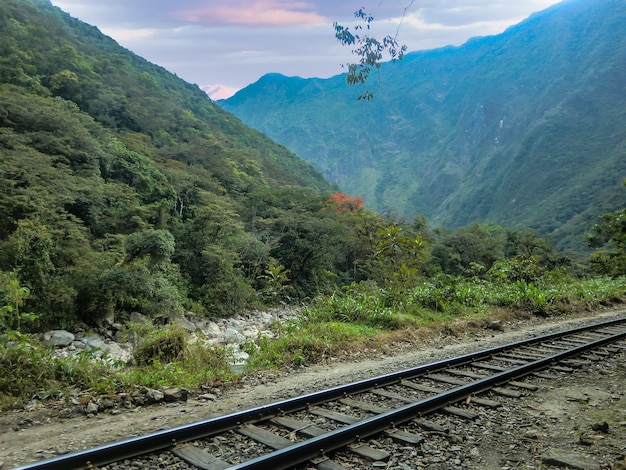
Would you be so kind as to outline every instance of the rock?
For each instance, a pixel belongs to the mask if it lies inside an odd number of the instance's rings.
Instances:
[[[107,347],[104,341],[100,337],[94,336],[86,336],[81,340],[85,345],[85,349],[88,351],[99,350],[106,351]]]
[[[150,389],[148,389],[145,394],[146,398],[149,403],[158,403],[164,400],[164,393],[158,390]]]
[[[266,338],[271,339],[275,338],[275,334],[270,330],[260,330],[259,332],[261,336]]]
[[[236,318],[230,318],[226,320],[224,320],[224,323],[228,329],[230,328],[238,330],[245,326],[244,322]]]
[[[524,438],[528,439],[532,439],[535,440],[539,437],[537,432],[538,431],[530,429],[532,430],[527,430],[524,434]]]
[[[489,329],[495,331],[504,331],[504,328],[501,322],[502,321],[496,320],[491,322],[487,325],[488,330]]]
[[[185,330],[189,332],[195,332],[197,329],[196,325],[182,316],[179,317],[171,318],[170,321]]]
[[[87,404],[85,412],[86,411],[87,414],[97,414],[99,410],[99,408],[97,404],[95,402],[91,401]]]
[[[205,393],[198,396],[198,400],[210,401],[214,401],[217,400],[217,396],[214,394],[209,393]]]
[[[144,324],[151,323],[150,319],[146,316],[138,312],[131,312],[130,316],[129,318],[131,322],[136,323]]]
[[[117,358],[122,357],[126,355],[126,353],[120,344],[113,342],[109,342],[111,343],[105,343],[104,345],[104,349],[111,357],[115,357]]]
[[[202,330],[205,335],[209,338],[216,338],[222,334],[222,332],[219,326],[214,322],[208,322]]]
[[[197,315],[190,311],[186,311],[188,312],[185,312],[184,317],[194,324],[196,328],[196,330],[204,330],[206,329],[209,322],[208,320],[198,315]]]
[[[622,459],[620,460],[616,460],[612,466],[611,469],[614,470],[626,470],[626,459]]]
[[[246,351],[236,350],[238,351],[233,351],[232,356],[233,363],[236,365],[241,365],[246,364],[249,359],[249,355]]]
[[[601,421],[603,422],[597,422],[592,425],[592,429],[593,431],[607,433],[609,430],[609,426],[607,422]]]
[[[181,401],[186,402],[188,398],[189,393],[187,389],[176,387],[169,387],[171,388],[166,388],[162,390],[164,398],[164,401],[169,402],[177,402]]]
[[[24,405],[24,409],[27,411],[31,411],[35,409],[40,407],[41,405],[38,400],[34,399]]]
[[[462,437],[458,435],[451,435],[450,438],[450,442],[453,444],[462,444],[464,441],[463,437]]]
[[[541,460],[543,464],[561,467],[565,467],[582,470],[599,470],[600,466],[594,461],[579,454],[565,450],[555,449],[550,449],[541,456]]]
[[[244,344],[246,341],[246,339],[239,331],[229,326],[223,334],[225,344]]]
[[[65,330],[53,330],[47,332],[43,334],[42,339],[43,344],[49,347],[64,346],[68,346],[75,340],[75,336],[71,333]]]
[[[115,322],[115,313],[113,312],[106,312],[104,318],[99,322],[102,327],[106,328],[111,325]]]
[[[247,338],[254,340],[255,339],[259,336],[259,331],[260,331],[257,327],[253,326],[246,326],[243,330],[243,335]]]

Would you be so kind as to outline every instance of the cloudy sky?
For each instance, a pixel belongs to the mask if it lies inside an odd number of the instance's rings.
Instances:
[[[471,37],[497,34],[528,17],[531,13],[542,10],[558,2],[556,0],[215,0],[51,0],[54,5],[85,22],[96,26],[123,46],[148,60],[165,68],[187,81],[201,86],[215,99],[226,97],[256,80],[266,73],[276,72],[291,76],[323,78],[343,73],[342,64],[354,61],[349,48],[340,45],[334,37],[333,22],[349,27],[351,32],[357,22],[352,13],[363,7],[374,17],[372,36],[381,37],[398,33],[398,41],[412,51],[430,49],[446,45],[460,45]]]

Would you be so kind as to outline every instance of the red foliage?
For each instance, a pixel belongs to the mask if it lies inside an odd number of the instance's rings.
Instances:
[[[341,214],[349,212],[356,212],[363,208],[364,204],[364,199],[356,196],[352,198],[344,193],[338,192],[332,194],[329,199],[330,204],[337,212]]]

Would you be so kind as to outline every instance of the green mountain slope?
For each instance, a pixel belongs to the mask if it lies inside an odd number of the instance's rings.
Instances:
[[[13,304],[12,288],[22,285],[31,289],[27,308],[41,314],[41,324],[56,326],[137,310],[155,316],[179,314],[186,309],[209,313],[229,313],[255,302],[265,287],[263,273],[270,266],[289,263],[273,250],[283,233],[303,218],[314,217],[333,188],[311,165],[213,103],[197,86],[188,84],[167,71],[127,51],[93,27],[70,17],[44,0],[3,0],[0,4],[0,307]],[[0,331],[15,324],[20,319],[7,317],[0,312]],[[311,284],[293,282],[306,295],[315,291]]]
[[[464,45],[408,54],[402,62],[382,67],[381,84],[372,102],[356,102],[360,90],[346,86],[343,75],[324,80],[268,75],[220,104],[250,125],[305,158],[348,193],[364,197],[368,207],[407,216],[423,213],[435,224],[453,228],[488,219],[510,227],[530,226],[551,237],[562,248],[583,249],[582,235],[600,214],[625,205],[620,185],[626,174],[626,35],[626,10],[621,0],[569,0],[533,16],[498,36],[472,39]]]

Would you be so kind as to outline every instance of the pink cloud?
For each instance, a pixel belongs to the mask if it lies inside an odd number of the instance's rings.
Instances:
[[[312,3],[302,2],[287,2],[278,0],[259,0],[252,3],[245,2],[239,5],[220,6],[191,10],[185,10],[174,13],[177,19],[187,22],[205,24],[235,24],[253,26],[273,26],[317,24],[329,21],[314,11]]]

